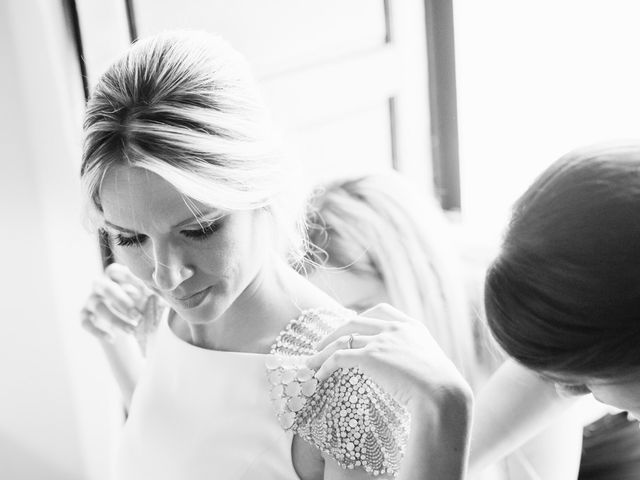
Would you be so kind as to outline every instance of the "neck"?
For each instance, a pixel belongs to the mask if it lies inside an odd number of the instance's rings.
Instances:
[[[267,353],[273,340],[289,320],[299,315],[300,311],[295,301],[295,287],[297,274],[283,262],[277,261],[270,264],[266,264],[228,309],[214,321],[201,324],[187,323],[189,342],[203,348],[218,350],[263,353]]]

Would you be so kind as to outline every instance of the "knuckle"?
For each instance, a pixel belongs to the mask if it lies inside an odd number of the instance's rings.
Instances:
[[[123,267],[121,264],[117,263],[113,263],[109,264],[104,270],[105,273],[109,275],[115,274],[123,272]]]
[[[376,336],[397,335],[399,334],[397,333],[401,330],[401,326],[399,322],[389,321],[385,321],[384,325],[380,330],[379,334]]]
[[[108,316],[111,311],[110,307],[103,301],[101,300],[100,302],[96,303],[96,304],[93,311],[94,315],[94,317],[98,318],[103,318]]]
[[[372,342],[369,346],[368,344],[367,350],[368,354],[374,357],[376,357],[382,354],[383,353],[383,349],[382,344],[381,346],[379,342]]]
[[[101,297],[94,292],[89,295],[89,296],[86,301],[83,310],[91,311],[96,309],[97,307],[101,302]]]
[[[353,327],[353,331],[363,330],[367,328],[367,326],[370,324],[370,320],[369,320],[364,317],[357,317],[359,318],[355,319],[351,322],[351,326]]]
[[[104,292],[104,293],[100,300],[100,304],[110,311],[112,311],[117,310],[118,300],[117,302],[117,297],[114,296],[112,292]]]
[[[398,343],[395,341],[398,339],[400,328],[394,326],[394,329],[383,333],[378,336],[378,340],[377,344],[381,346],[386,345]]]
[[[374,343],[376,342],[370,342],[361,349],[364,352],[368,354],[371,354],[377,351],[378,346]]]
[[[386,330],[387,332],[396,333],[400,331],[402,329],[400,324],[396,322],[388,322],[388,324]]]
[[[381,354],[390,349],[389,338],[393,338],[384,334],[377,335],[370,343],[369,346],[371,352],[377,354]]]
[[[381,303],[375,308],[378,308],[381,312],[388,313],[393,313],[395,310],[390,304],[386,303]]]
[[[104,287],[104,283],[102,277],[97,277],[99,278],[94,279],[92,283],[92,288],[91,288],[93,292],[98,292],[98,293],[102,291]]]
[[[388,318],[389,316],[394,317],[396,311],[392,306],[387,303],[380,303],[365,312],[367,316],[373,317]]]
[[[338,363],[344,359],[344,350],[337,350],[329,359],[330,362],[331,360],[334,364],[337,363]]]

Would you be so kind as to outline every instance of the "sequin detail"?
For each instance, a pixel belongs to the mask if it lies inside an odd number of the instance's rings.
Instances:
[[[267,361],[267,376],[271,385],[271,397],[281,426],[286,430],[290,430],[335,459],[345,469],[361,468],[373,475],[387,475],[396,476],[407,444],[409,428],[409,412],[372,380],[356,368],[336,370],[325,382],[318,383],[313,371],[305,366],[305,358],[317,352],[316,345],[326,336],[347,320],[354,313],[350,311],[309,310],[291,322],[277,338]]]

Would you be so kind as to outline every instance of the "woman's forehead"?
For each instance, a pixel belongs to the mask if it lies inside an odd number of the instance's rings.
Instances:
[[[118,166],[109,169],[101,182],[99,195],[102,206],[105,211],[115,212],[121,210],[152,208],[158,201],[164,204],[178,204],[182,202],[180,193],[168,182],[156,174],[142,168]]]
[[[118,166],[110,169],[106,174],[100,187],[100,199],[105,219],[115,224],[131,227],[138,226],[146,220],[151,221],[155,224],[166,222],[172,224],[203,213],[211,213],[215,209],[188,198],[167,181],[153,172],[139,167]]]
[[[114,191],[118,193],[131,189],[136,190],[142,189],[147,190],[163,190],[173,186],[157,174],[144,168],[132,166],[120,165],[116,165],[108,168],[103,177],[100,187],[100,193],[101,197]]]

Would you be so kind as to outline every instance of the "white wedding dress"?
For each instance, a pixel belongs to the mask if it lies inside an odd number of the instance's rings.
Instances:
[[[275,416],[269,395],[270,389],[264,366],[269,355],[218,351],[200,348],[187,343],[176,336],[165,317],[161,323],[144,372],[133,397],[128,419],[122,433],[113,473],[113,480],[254,480],[293,480],[298,479],[292,464],[291,451],[292,433],[283,430]]]

